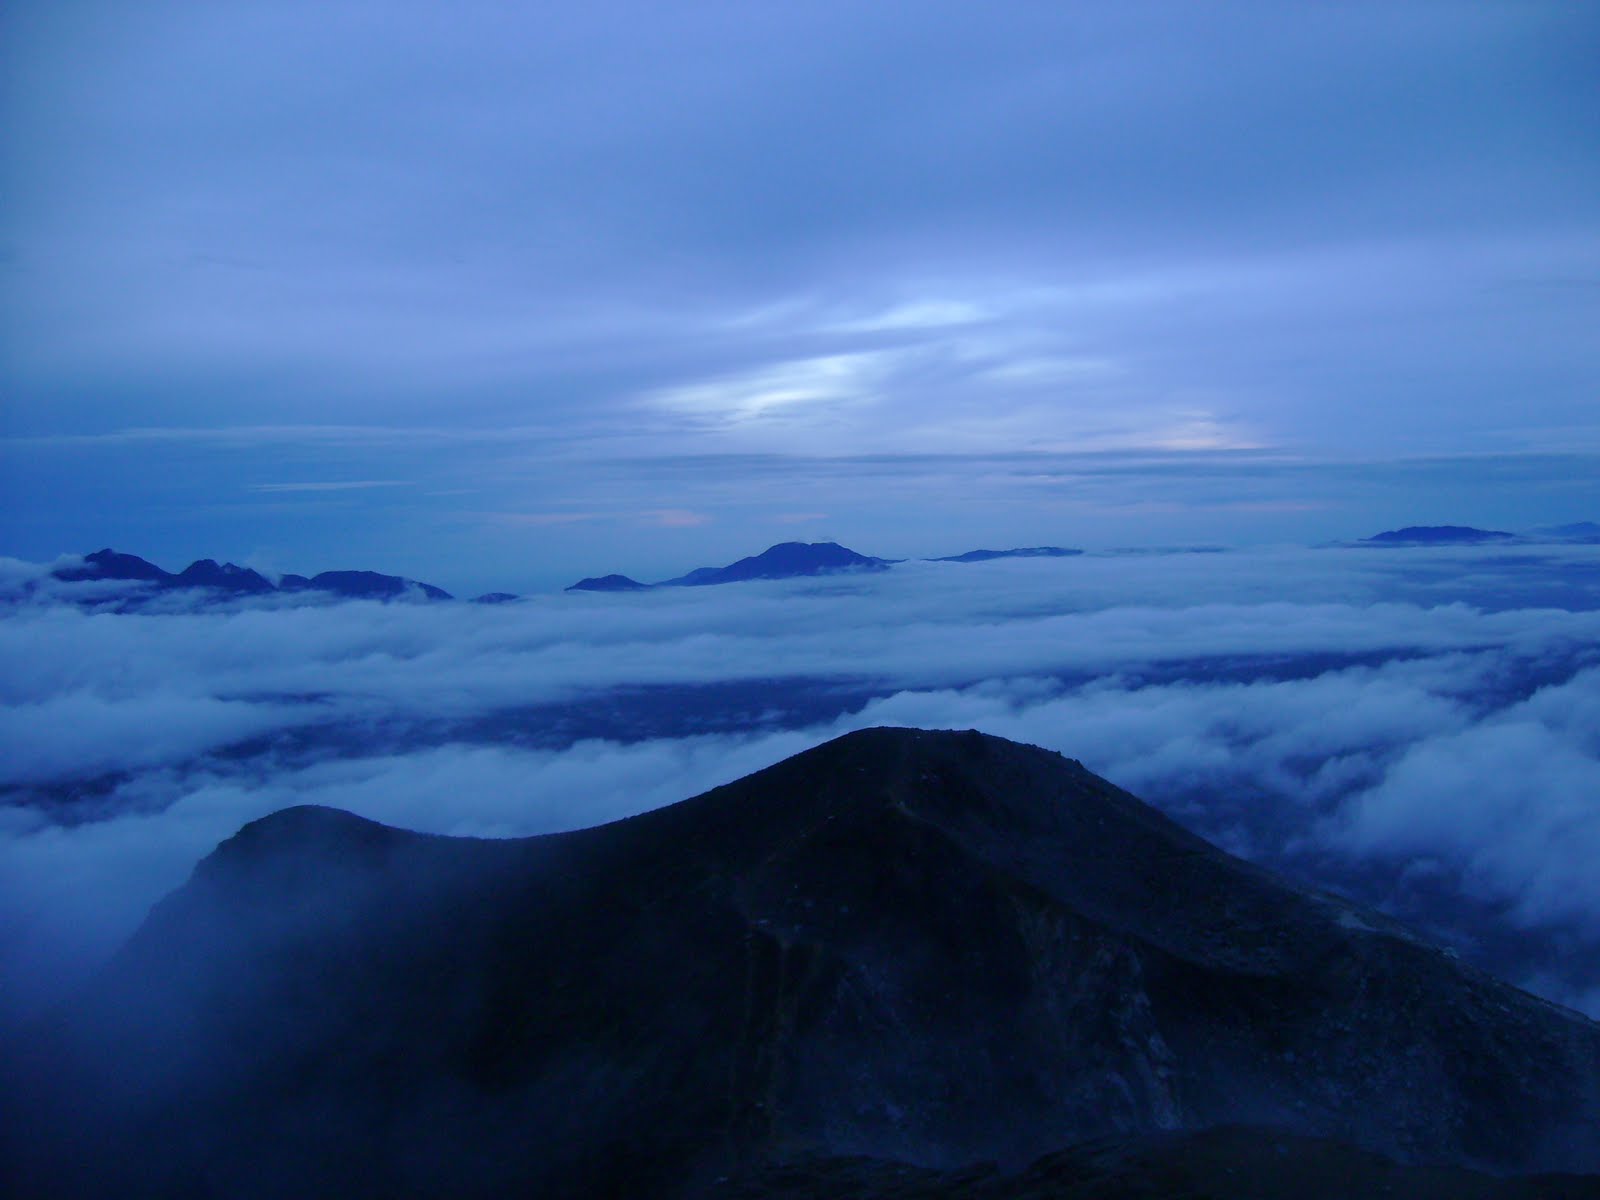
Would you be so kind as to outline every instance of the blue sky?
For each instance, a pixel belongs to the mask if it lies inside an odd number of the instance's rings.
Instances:
[[[1462,522],[1509,528],[1600,517],[1600,179],[1600,10],[1585,4],[744,4],[437,5],[14,3],[0,20],[0,281],[0,553],[38,559],[113,543],[175,567],[205,555],[296,571],[345,566],[400,571],[461,591],[549,587],[604,570],[659,578],[789,539],[835,538],[872,554],[952,553],[979,545],[1314,541],[1409,523]]]

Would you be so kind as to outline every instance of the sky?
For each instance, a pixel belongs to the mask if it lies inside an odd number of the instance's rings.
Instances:
[[[660,579],[789,540],[836,540],[878,556],[948,554],[980,546],[1306,543],[1423,522],[1516,528],[1600,518],[1600,92],[1600,9],[1585,3],[843,3],[270,3],[19,2],[0,18],[0,552],[34,562],[111,545],[177,568],[204,556],[285,572],[361,567],[409,575],[458,591],[538,591],[609,571]]]

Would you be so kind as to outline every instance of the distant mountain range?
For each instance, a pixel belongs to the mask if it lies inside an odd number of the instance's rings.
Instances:
[[[1592,522],[1579,522],[1558,526],[1543,527],[1522,533],[1483,529],[1466,526],[1411,526],[1383,532],[1361,540],[1359,545],[1398,546],[1475,545],[1494,543],[1546,543],[1553,542],[1587,544],[1600,543],[1600,524]]]
[[[444,601],[454,599],[445,589],[404,577],[360,570],[330,570],[311,576],[285,574],[275,582],[255,570],[211,559],[197,560],[176,575],[138,556],[106,548],[84,556],[81,564],[57,568],[51,575],[63,582],[112,580],[145,585],[152,594],[189,588],[229,597],[290,593],[323,593],[348,599]],[[585,578],[565,589],[569,592],[632,592],[671,587],[701,587],[757,580],[773,580],[883,571],[905,560],[870,557],[833,542],[784,542],[724,566],[695,568],[684,575],[651,584],[617,573]],[[1577,522],[1518,533],[1465,526],[1408,526],[1337,545],[1387,547],[1463,546],[1493,544],[1600,544],[1600,522]],[[982,563],[1002,559],[1068,558],[1084,555],[1084,550],[1057,546],[1032,546],[1001,550],[981,549],[921,561],[962,564]],[[473,598],[475,603],[498,604],[521,599],[516,593],[491,592]]]
[[[453,600],[451,594],[435,586],[410,579],[368,571],[348,570],[327,571],[310,577],[287,573],[275,584],[254,570],[209,559],[199,560],[175,575],[140,557],[106,548],[84,556],[83,565],[59,568],[53,572],[55,578],[68,582],[115,580],[147,584],[156,590],[203,588],[236,595],[252,595],[276,592],[327,592],[344,598],[389,600],[405,598],[436,600]]]
[[[323,592],[349,599],[383,600],[412,599],[437,601],[454,599],[446,590],[416,580],[369,571],[335,570],[311,576],[285,574],[276,583],[254,570],[209,559],[198,560],[176,575],[138,556],[106,548],[84,556],[82,565],[58,568],[51,574],[63,582],[111,580],[144,584],[153,592],[200,588],[231,597],[277,593]],[[814,543],[786,542],[724,566],[698,568],[676,578],[649,585],[620,574],[585,578],[565,589],[570,592],[625,592],[670,587],[701,587],[756,580],[776,580],[848,573],[881,572],[899,561],[864,555],[832,542]],[[1067,557],[1084,552],[1058,547],[1031,547],[1006,550],[979,550],[935,561],[970,563],[1010,557]],[[474,598],[476,603],[497,604],[521,599],[514,593],[492,592]]]
[[[107,970],[12,1052],[0,1125],[23,1196],[427,1196],[880,1198],[1212,1195],[1277,1197],[1593,1195],[1592,1181],[1494,1181],[1473,1171],[1600,1171],[1600,1025],[1471,969],[1382,915],[1294,885],[1216,849],[1070,759],[984,734],[875,728],[850,734],[694,799],[593,829],[510,841],[414,835],[328,808],[291,808],[244,826],[160,904]],[[1111,1177],[1143,1187],[1089,1188]]]
[[[586,578],[569,587],[566,591],[639,591],[654,587],[706,586],[754,580],[772,580],[856,572],[880,572],[904,560],[869,557],[833,542],[811,543],[792,542],[776,544],[763,552],[722,567],[701,567],[682,576],[655,584],[646,584],[620,574]],[[1033,547],[1004,550],[976,550],[959,555],[923,561],[970,563],[1017,557],[1065,557],[1083,554],[1081,550],[1053,547]]]
[[[1509,532],[1479,529],[1471,527],[1447,525],[1443,526],[1411,526],[1383,532],[1363,540],[1369,544],[1404,545],[1431,545],[1478,544],[1489,542],[1514,540],[1519,536]]]
[[[975,550],[956,555],[932,559],[927,561],[965,563],[988,562],[996,559],[1013,558],[1068,557],[1082,555],[1084,550],[1049,546],[1037,547],[1016,548],[1005,550]]]
[[[638,591],[653,587],[700,587],[755,580],[772,580],[850,572],[872,572],[886,570],[893,561],[866,556],[832,542],[814,543],[787,542],[774,545],[757,555],[744,558],[725,566],[697,568],[684,575],[655,584],[645,584],[619,574],[584,579],[566,589],[570,591]]]

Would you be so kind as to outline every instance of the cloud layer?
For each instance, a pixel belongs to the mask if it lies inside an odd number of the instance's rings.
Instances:
[[[1600,564],[1600,548],[1527,551],[1283,551],[907,565],[882,575],[627,595],[552,596],[505,606],[337,604],[286,608],[245,601],[154,615],[82,610],[35,597],[0,621],[0,754],[7,805],[0,808],[0,948],[19,1008],[35,1004],[95,964],[213,846],[244,822],[293,803],[328,803],[405,827],[476,836],[511,836],[579,827],[671,802],[742,775],[848,729],[877,724],[973,728],[1061,750],[1237,852],[1387,907],[1549,995],[1588,1006],[1600,984],[1600,940],[1600,900],[1591,869],[1600,845],[1600,610],[1513,604],[1559,592]]]

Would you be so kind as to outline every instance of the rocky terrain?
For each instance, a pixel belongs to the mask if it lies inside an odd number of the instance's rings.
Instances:
[[[1367,1195],[1594,1195],[1590,1179],[1495,1180],[1492,1173],[1600,1171],[1600,1026],[1470,969],[1375,913],[1299,889],[1219,851],[1067,758],[981,734],[878,729],[852,734],[685,802],[592,830],[489,842],[409,834],[330,809],[291,808],[244,827],[161,904],[96,985],[8,1057],[5,1120],[24,1196],[912,1196]]]

